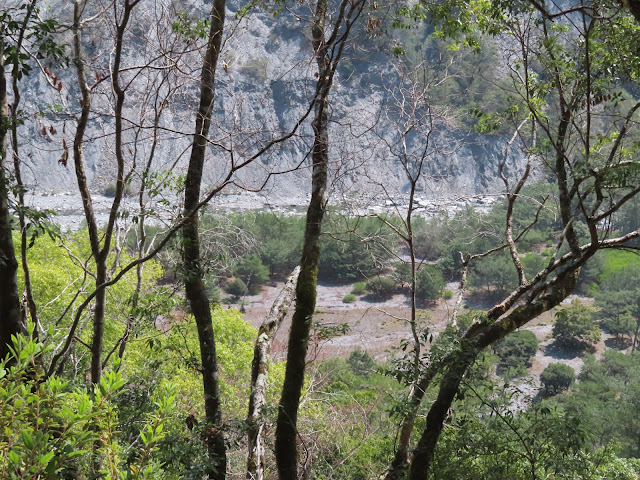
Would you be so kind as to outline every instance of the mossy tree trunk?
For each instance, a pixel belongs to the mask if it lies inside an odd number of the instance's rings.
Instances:
[[[12,218],[9,208],[9,197],[10,191],[6,144],[7,136],[10,126],[10,120],[8,114],[7,87],[4,59],[4,38],[0,33],[0,361],[7,355],[12,344],[11,337],[16,334],[25,333],[25,326],[21,315],[17,281],[17,272],[18,264],[15,254],[12,236]]]
[[[226,450],[223,432],[219,390],[217,359],[210,304],[205,288],[200,249],[198,206],[200,201],[200,194],[207,143],[215,94],[215,72],[219,57],[225,18],[225,0],[215,0],[212,5],[209,17],[210,26],[201,77],[199,109],[196,115],[195,129],[185,186],[184,214],[189,216],[182,230],[185,292],[192,313],[196,322],[200,348],[206,424],[202,433],[202,439],[208,451],[210,466],[207,471],[209,479],[221,480],[226,477]]]
[[[325,191],[326,193],[329,159],[329,143],[328,120],[329,96],[333,82],[334,75],[353,24],[361,14],[365,0],[343,0],[339,7],[339,12],[331,28],[327,26],[329,0],[317,0],[311,29],[313,45],[318,72],[318,78],[314,102],[314,118],[312,122],[314,141],[312,152],[312,174],[311,197],[307,212],[302,255],[300,263],[300,272],[296,289],[296,303],[288,343],[286,370],[278,411],[275,446],[276,461],[280,480],[295,480],[299,478],[298,467],[297,440],[298,410],[304,379],[309,336],[316,303],[317,274],[319,261],[321,228],[326,206]]]

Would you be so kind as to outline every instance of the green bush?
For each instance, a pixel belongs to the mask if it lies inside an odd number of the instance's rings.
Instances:
[[[439,268],[433,265],[424,265],[418,272],[416,278],[417,283],[416,288],[416,299],[420,302],[425,303],[437,300],[442,294],[443,289],[446,284],[443,276]]]
[[[352,287],[351,294],[358,295],[363,295],[366,291],[366,283],[364,282],[355,282]]]
[[[469,282],[471,286],[479,288],[484,287],[489,291],[492,286],[495,294],[499,295],[515,287],[518,281],[516,270],[510,257],[504,253],[500,253],[481,258],[472,265],[472,269],[469,276]]]
[[[13,349],[17,354],[11,366],[4,360],[0,361],[0,417],[3,427],[0,431],[0,473],[3,478],[105,478],[95,471],[92,458],[102,458],[105,475],[110,478],[126,478],[128,471],[145,470],[149,478],[162,478],[162,464],[156,461],[156,449],[165,436],[163,431],[169,410],[173,407],[175,397],[167,390],[153,410],[153,414],[142,418],[134,436],[145,438],[145,442],[126,446],[117,444],[118,414],[115,399],[128,388],[122,374],[106,370],[92,396],[84,386],[76,386],[58,376],[45,377],[36,367],[47,350],[44,345],[22,336],[14,341]],[[132,461],[126,466],[120,452],[130,449]]]
[[[364,376],[368,376],[369,373],[372,372],[375,366],[375,362],[373,358],[366,352],[358,349],[351,352],[347,362],[351,370],[355,375]]]
[[[244,281],[239,278],[237,278],[232,281],[226,286],[225,290],[228,294],[232,295],[237,298],[246,295],[248,292],[248,288]]]
[[[453,298],[453,291],[448,289],[443,291],[443,295],[442,296],[445,300],[449,300]]]
[[[257,293],[262,285],[264,285],[269,279],[269,268],[263,264],[259,256],[255,254],[250,254],[242,257],[238,262],[233,270],[234,275],[242,280],[251,294]]]
[[[499,357],[498,372],[505,373],[510,376],[518,376],[526,373],[526,369],[530,364],[532,358],[537,351],[539,343],[534,333],[528,330],[519,330],[504,338],[493,346],[494,353]]]
[[[342,298],[343,303],[354,303],[356,300],[356,296],[353,294],[347,294]]]
[[[594,318],[594,309],[584,304],[578,300],[574,300],[570,306],[556,313],[556,321],[553,327],[552,333],[557,343],[560,347],[572,352],[580,353],[586,350],[593,351],[596,343],[600,340],[601,332]]]
[[[540,379],[544,387],[545,394],[552,396],[568,389],[572,385],[576,378],[574,369],[570,366],[563,363],[550,363],[541,374]]]
[[[377,276],[370,279],[366,282],[366,289],[374,298],[381,299],[387,299],[391,297],[396,290],[396,282],[392,278],[388,277],[383,277]]]
[[[387,246],[397,241],[394,233],[380,220],[372,218],[351,218],[333,214],[327,216],[326,222],[323,226],[323,232],[328,233],[321,238],[318,278],[329,282],[348,282],[374,276],[380,273],[382,266],[389,260],[390,256]]]

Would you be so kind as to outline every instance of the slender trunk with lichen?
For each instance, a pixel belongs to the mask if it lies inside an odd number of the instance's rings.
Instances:
[[[12,77],[13,102],[11,110],[11,129],[13,161],[15,179],[17,190],[17,199],[18,203],[21,207],[25,207],[25,187],[22,178],[20,157],[19,153],[18,130],[18,114],[21,97],[18,85],[19,77],[15,68]],[[31,320],[34,325],[33,334],[36,339],[39,334],[38,326],[37,309],[33,293],[31,278],[31,273],[27,258],[27,252],[28,240],[25,215],[22,209],[18,209],[17,213],[20,227],[20,249],[21,263],[23,274],[24,290],[27,306]],[[21,52],[28,25],[36,4],[36,0],[31,0],[25,10],[25,15],[18,36],[15,49]],[[23,318],[26,312],[22,312]]]
[[[311,28],[313,45],[318,72],[318,79],[314,101],[314,119],[312,123],[314,138],[312,153],[312,174],[311,197],[307,212],[300,271],[296,292],[296,302],[288,344],[286,369],[277,416],[275,447],[275,456],[280,480],[298,480],[297,427],[298,409],[304,380],[308,343],[317,294],[317,275],[320,251],[320,240],[321,228],[326,206],[325,194],[327,185],[329,158],[328,112],[329,97],[336,69],[353,25],[363,10],[365,0],[343,0],[331,31],[327,34],[328,0],[318,0]]]
[[[0,361],[7,355],[12,344],[11,336],[26,332],[20,311],[20,304],[17,281],[17,274],[18,264],[15,254],[12,233],[12,218],[9,206],[9,197],[10,193],[6,143],[7,136],[10,126],[10,121],[8,113],[7,86],[4,59],[4,39],[0,34]]]
[[[276,432],[275,453],[280,480],[298,480],[297,427],[298,410],[304,379],[309,336],[317,297],[316,285],[320,250],[320,241],[321,227],[326,205],[325,198],[329,157],[328,128],[328,98],[331,86],[330,61],[324,40],[328,0],[318,0],[312,29],[313,41],[319,73],[318,87],[312,126],[315,135],[312,153],[312,192],[307,212],[303,248],[300,266],[300,272],[296,289],[296,302],[288,344],[286,369],[278,412]]]
[[[201,76],[201,86],[199,107],[196,117],[195,131],[185,183],[184,214],[190,215],[182,230],[185,293],[192,313],[196,322],[200,348],[206,424],[202,432],[202,439],[207,449],[210,463],[207,471],[209,479],[221,480],[226,477],[226,449],[222,427],[222,419],[219,390],[218,367],[210,305],[204,283],[204,273],[201,262],[199,228],[199,218],[196,212],[199,201],[207,143],[215,94],[215,72],[220,52],[225,16],[225,0],[215,0],[212,5],[209,17],[210,27]]]
[[[300,268],[296,267],[288,279],[284,287],[274,302],[269,313],[263,322],[259,329],[254,350],[251,378],[251,392],[249,400],[249,407],[247,421],[248,452],[246,476],[248,480],[264,480],[264,443],[262,437],[264,423],[261,419],[262,411],[266,401],[266,391],[269,368],[271,344],[293,300],[297,283]]]

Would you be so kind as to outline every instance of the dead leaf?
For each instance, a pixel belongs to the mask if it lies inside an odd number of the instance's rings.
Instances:
[[[62,139],[63,153],[61,157],[58,162],[60,164],[66,168],[69,155],[69,153],[67,145],[65,140],[64,138]]]

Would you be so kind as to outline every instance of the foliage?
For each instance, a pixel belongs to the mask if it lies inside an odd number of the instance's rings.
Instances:
[[[633,252],[613,250],[606,250],[600,253],[603,257],[602,278],[603,281],[617,273],[621,270],[634,265],[640,265],[640,257]]]
[[[358,349],[351,352],[347,362],[351,370],[355,375],[366,376],[373,371],[376,364],[373,358],[366,352]]]
[[[538,341],[535,334],[529,330],[519,330],[509,335],[500,341],[493,345],[493,350],[499,358],[498,370],[508,376],[520,376],[526,374],[526,368],[531,366],[531,360],[536,353],[538,348]]]
[[[576,378],[574,369],[565,363],[550,363],[541,374],[540,379],[544,387],[545,394],[552,396],[562,392],[568,389],[572,385]]]
[[[578,353],[586,350],[590,350],[594,349],[594,345],[600,340],[601,332],[594,318],[594,309],[584,304],[578,299],[572,301],[570,306],[557,312],[555,321],[552,332],[554,338],[558,346],[569,351]]]
[[[384,276],[377,276],[367,280],[366,285],[366,289],[373,298],[380,300],[388,299],[395,293],[397,286],[393,278]]]
[[[595,315],[600,319],[601,323],[608,331],[621,339],[627,335],[632,342],[632,350],[636,349],[638,341],[638,332],[640,324],[640,288],[638,284],[640,277],[640,264],[631,264],[619,270],[605,279],[596,295],[596,305],[601,308]]]
[[[425,265],[417,271],[416,280],[416,298],[419,302],[426,303],[435,301],[441,296],[446,283],[440,270],[437,266],[429,265]]]
[[[513,288],[517,285],[517,275],[516,270],[509,256],[505,253],[501,253],[484,257],[475,262],[469,276],[469,284],[475,287],[484,287],[490,292],[497,296]],[[493,292],[490,287],[493,287]]]
[[[356,295],[350,293],[350,294],[345,295],[342,300],[343,303],[354,303],[356,300]]]
[[[269,279],[269,272],[268,267],[263,264],[258,255],[254,254],[250,254],[240,258],[233,270],[234,275],[240,278],[245,284],[248,290],[252,294],[259,292],[260,287],[266,283]]]
[[[363,295],[366,291],[366,282],[355,282],[352,287],[351,294],[358,295]]]
[[[390,396],[398,389],[398,385],[394,380],[376,372],[377,366],[373,360],[366,352],[357,350],[346,360],[335,358],[319,363],[313,376],[322,380],[310,395],[310,400],[317,408],[316,414],[304,420],[308,428],[317,432],[313,439],[313,447],[317,454],[312,467],[315,478],[325,478],[366,479],[375,478],[387,467],[393,446],[393,426],[384,410]],[[326,402],[329,397],[332,401]]]
[[[378,275],[390,258],[389,248],[393,251],[393,246],[395,239],[393,232],[386,224],[374,218],[351,218],[339,215],[328,214],[323,229],[318,278],[330,282],[347,282]]]
[[[45,377],[40,370],[40,357],[47,348],[42,344],[20,336],[14,343],[13,362],[0,361],[0,416],[3,420],[3,428],[0,434],[0,472],[3,478],[78,478],[95,475],[96,458],[101,458],[100,473],[108,478],[149,479],[162,477],[162,465],[154,458],[157,447],[164,437],[163,428],[174,399],[169,392],[162,395],[152,415],[140,418],[142,430],[138,431],[139,445],[133,460],[125,469],[118,444],[115,401],[122,391],[125,381],[121,374],[106,371],[92,396],[86,390],[55,376]]]
[[[93,287],[90,276],[86,275],[80,259],[89,257],[88,237],[83,229],[77,232],[65,234],[53,239],[47,236],[40,236],[27,252],[34,296],[37,300],[39,321],[51,342],[59,342],[66,337],[72,317],[69,313],[74,311],[78,304],[84,300]],[[137,281],[135,268],[131,270],[115,285],[108,288],[105,333],[105,347],[111,349],[123,334],[127,321],[131,320],[143,330],[153,325],[157,316],[165,314],[175,301],[172,296],[173,289],[157,286],[156,282],[162,275],[162,270],[159,264],[152,260],[147,262],[142,270],[142,290],[136,294]],[[122,263],[127,263],[134,259],[128,252],[122,251],[118,259],[113,252],[108,259],[111,262],[118,260]],[[21,268],[18,273],[19,287],[24,289],[24,275]],[[89,342],[89,331],[80,331],[79,334],[84,341]],[[94,267],[93,262],[89,261],[86,267],[91,271]],[[47,358],[51,352],[43,352]],[[132,332],[133,337],[138,332]]]
[[[165,438],[159,443],[156,458],[165,464],[165,478],[201,479],[208,468],[206,451],[199,436],[205,426],[203,419],[204,404],[202,394],[199,345],[195,323],[191,317],[182,319],[174,318],[166,332],[157,332],[149,341],[142,339],[129,349],[122,362],[121,374],[132,381],[118,400],[122,437],[129,442],[135,440],[136,428],[141,420],[152,413],[154,404],[162,397],[163,390],[170,386],[175,397],[175,405],[165,427]],[[213,307],[212,312],[213,326],[220,369],[221,402],[225,405],[225,416],[226,434],[231,441],[238,441],[244,433],[241,419],[245,418],[248,406],[250,369],[253,356],[253,343],[257,334],[256,330],[245,322],[238,310],[231,308]],[[275,404],[285,364],[277,363],[271,366],[267,394],[268,404]]]
[[[241,215],[233,216],[232,221],[236,226],[249,233],[254,239],[257,252],[263,264],[268,266],[269,272],[273,275],[287,276],[300,261],[304,228],[304,218],[300,216],[290,216],[278,215],[267,212],[254,212]]]
[[[622,353],[611,349],[606,351],[598,361],[593,355],[587,355],[577,383],[570,391],[559,399],[564,408],[574,411],[583,418],[593,436],[587,447],[594,449],[609,444],[618,445],[620,457],[638,457],[640,453],[640,396],[640,357]]]
[[[225,290],[228,294],[232,295],[237,298],[244,296],[248,293],[248,288],[242,279],[236,278],[230,282],[226,285]]]

